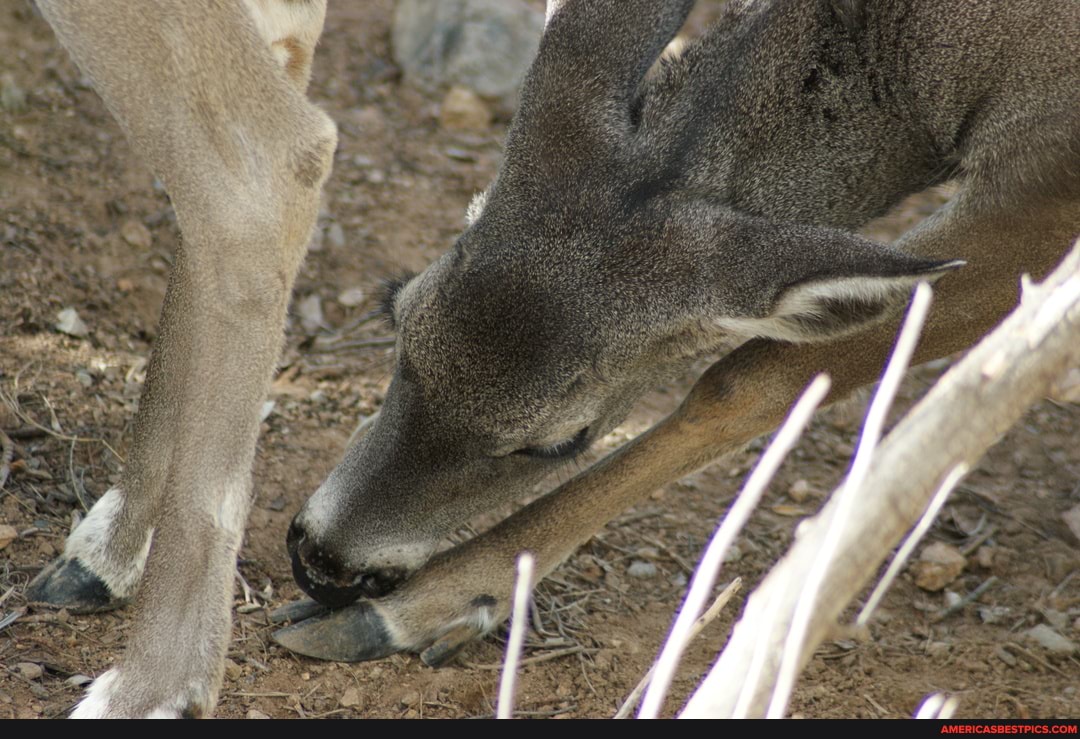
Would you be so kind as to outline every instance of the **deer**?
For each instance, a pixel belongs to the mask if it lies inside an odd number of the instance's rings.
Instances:
[[[660,58],[695,4],[690,0],[560,0],[549,2],[539,52],[525,80],[498,176],[468,207],[467,227],[450,250],[421,273],[391,282],[383,307],[396,332],[396,367],[381,410],[294,519],[287,540],[296,581],[329,612],[302,605],[275,640],[298,653],[332,660],[367,660],[409,650],[438,666],[509,616],[517,554],[530,551],[542,578],[623,509],[775,428],[814,375],[828,374],[833,402],[876,380],[893,344],[901,308],[918,281],[934,282],[937,297],[914,360],[921,363],[966,349],[1002,319],[1017,302],[1021,274],[1043,276],[1080,234],[1080,5],[1064,2],[935,0],[733,0],[713,27],[672,58]],[[438,542],[472,516],[523,497],[617,426],[644,392],[703,358],[714,357],[732,340],[741,344],[708,367],[673,414],[479,536],[436,554]],[[944,207],[890,246],[863,238],[854,231],[913,193],[952,180],[958,191]]]
[[[468,208],[466,229],[452,249],[421,273],[390,282],[382,305],[396,332],[395,369],[384,404],[291,524],[287,544],[298,584],[322,606],[301,605],[276,640],[296,652],[324,659],[364,661],[407,650],[438,666],[508,617],[516,555],[529,549],[543,577],[623,509],[774,428],[812,375],[828,372],[834,401],[875,380],[892,342],[899,311],[915,283],[935,280],[937,299],[915,359],[925,361],[964,350],[1016,304],[1019,275],[1047,273],[1080,231],[1080,8],[1066,2],[975,3],[951,0],[733,0],[710,31],[673,57],[657,61],[685,21],[694,0],[549,0],[539,53],[524,83],[497,178]],[[62,556],[37,578],[29,593],[43,602],[100,609],[135,597],[135,626],[123,660],[96,680],[75,716],[206,715],[212,710],[221,681],[234,562],[247,506],[258,408],[273,369],[289,290],[334,152],[334,125],[303,96],[310,55],[322,21],[322,4],[302,1],[133,11],[120,2],[59,3],[47,1],[44,14],[172,195],[185,240],[170,284],[125,475],[72,534]],[[743,343],[711,364],[672,415],[478,537],[436,554],[439,542],[468,518],[524,496],[620,423],[641,394],[736,340]],[[935,215],[890,246],[859,237],[854,231],[910,194],[948,180],[958,181],[957,194]]]

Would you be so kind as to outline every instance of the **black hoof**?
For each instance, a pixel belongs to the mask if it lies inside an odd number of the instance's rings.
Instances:
[[[270,623],[281,624],[289,622],[297,622],[327,613],[329,609],[325,606],[313,600],[305,599],[283,605],[270,612],[269,617]]]
[[[25,595],[27,601],[67,609],[74,613],[91,613],[112,610],[125,605],[127,601],[113,597],[104,583],[77,560],[60,557],[47,566],[28,586]]]
[[[379,659],[401,651],[393,642],[381,616],[370,602],[361,601],[347,607],[305,620],[277,631],[272,636],[275,642],[296,653],[315,658],[335,661],[352,662]]]

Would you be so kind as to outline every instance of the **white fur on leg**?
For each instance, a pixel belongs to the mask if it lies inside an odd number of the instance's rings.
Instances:
[[[88,689],[87,694],[71,714],[71,718],[84,719],[90,719],[107,718],[110,698],[117,675],[116,670],[109,670],[97,678]]]
[[[186,697],[179,696],[144,712],[134,714],[130,711],[131,695],[126,695],[119,683],[121,674],[115,668],[107,671],[97,678],[87,691],[86,695],[71,714],[70,719],[136,718],[167,719],[178,719],[184,717],[184,711],[194,703]],[[204,702],[205,705],[212,705],[212,702]],[[128,710],[124,710],[127,703]]]
[[[143,543],[133,559],[123,559],[114,552],[110,552],[110,544],[116,518],[121,510],[124,493],[118,488],[112,488],[98,500],[87,516],[68,538],[65,548],[65,557],[78,560],[91,572],[103,581],[113,596],[120,599],[129,598],[133,593],[141,577],[151,543],[152,528],[146,532]]]

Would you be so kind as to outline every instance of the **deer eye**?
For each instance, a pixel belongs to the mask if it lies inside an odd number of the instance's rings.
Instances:
[[[584,427],[573,437],[549,446],[522,448],[511,453],[514,455],[525,456],[534,458],[554,460],[564,460],[573,458],[586,449],[589,445],[588,432],[590,428]]]

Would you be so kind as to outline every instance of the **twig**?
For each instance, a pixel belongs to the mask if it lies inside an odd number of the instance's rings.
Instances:
[[[924,514],[897,552],[884,575],[857,618],[856,623],[864,626],[869,621],[880,602],[910,556],[915,547],[935,520],[940,509],[957,483],[968,471],[967,465],[961,462],[951,470],[942,483]]]
[[[563,657],[581,653],[588,654],[594,653],[599,650],[592,648],[586,648],[580,645],[570,647],[524,658],[519,660],[518,665],[520,667],[549,661]],[[480,670],[499,670],[503,669],[505,665],[501,663],[495,664],[478,664],[466,662],[463,665],[468,668]]]
[[[702,610],[727,551],[746,522],[787,454],[797,441],[818,406],[827,395],[830,382],[826,376],[820,374],[808,386],[766,450],[707,547],[691,583],[686,599],[656,664],[655,672],[643,700],[639,718],[656,718],[694,624]]]
[[[930,617],[930,623],[937,623],[951,615],[963,609],[964,607],[973,602],[997,582],[997,576],[991,576],[969,594],[951,605],[938,611]]]
[[[736,578],[720,593],[705,613],[695,621],[688,639],[693,640],[707,625],[713,621],[734,594],[740,589],[742,582],[741,578]],[[616,719],[623,719],[628,718],[643,692],[653,677],[656,667],[655,663],[630,693],[614,717]]]
[[[22,411],[12,398],[0,390],[0,402],[6,403],[21,421],[35,429],[42,434],[65,441],[84,443],[100,443],[114,455],[122,464],[125,460],[104,438],[97,438],[74,436],[66,434],[61,431],[54,430],[42,425]],[[44,395],[42,397],[50,411],[53,420],[59,426],[56,416]],[[27,436],[27,430],[21,429],[12,433],[18,438]]]
[[[818,594],[838,548],[841,531],[851,523],[851,513],[870,468],[870,463],[881,436],[889,409],[913,354],[930,305],[932,290],[927,283],[920,283],[914,293],[911,305],[900,331],[895,348],[870,406],[849,476],[837,492],[838,500],[835,513],[829,521],[827,534],[811,568],[795,607],[791,625],[785,643],[767,717],[778,718],[783,716],[799,670],[803,646],[815,609]]]
[[[981,533],[959,550],[965,557],[970,555],[976,551],[983,543],[996,533],[997,529],[996,525],[991,524]]]
[[[516,676],[528,618],[528,610],[529,596],[531,592],[534,561],[533,555],[526,551],[521,554],[518,559],[517,576],[511,618],[511,627],[507,645],[505,663],[500,682],[495,718],[504,719],[510,718],[512,713]]]
[[[1034,663],[1048,670],[1068,679],[1072,679],[1072,677],[1053,665],[1040,658],[1029,650],[1014,642],[1010,642],[1006,645],[1012,650],[1015,650]]]

